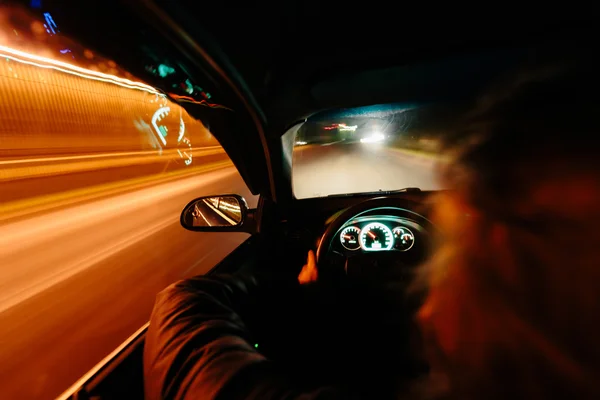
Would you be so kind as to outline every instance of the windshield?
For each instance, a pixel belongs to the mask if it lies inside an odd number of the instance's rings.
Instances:
[[[311,117],[297,129],[294,146],[292,176],[295,198],[308,198],[350,193],[397,190],[409,187],[417,187],[423,190],[443,189],[437,178],[436,169],[444,160],[440,153],[443,128],[452,113],[449,108],[437,105],[421,105],[389,104],[324,112]]]

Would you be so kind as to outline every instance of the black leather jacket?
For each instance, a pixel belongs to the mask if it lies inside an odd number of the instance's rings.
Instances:
[[[394,337],[396,329],[379,331],[375,321],[382,321],[381,313],[371,312],[372,297],[364,291],[358,297],[355,291],[330,287],[325,290],[317,285],[298,285],[295,280],[258,279],[246,276],[212,276],[187,279],[170,286],[158,294],[146,338],[144,354],[145,395],[148,400],[161,399],[300,399],[304,400],[327,399],[380,398],[389,391],[389,376],[381,371],[406,369],[408,364],[395,358],[401,345],[395,347],[388,344],[400,344],[403,339]],[[292,362],[274,361],[268,354],[277,354]],[[338,310],[349,310],[350,314]]]

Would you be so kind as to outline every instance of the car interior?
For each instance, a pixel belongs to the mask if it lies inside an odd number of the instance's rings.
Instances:
[[[201,120],[219,140],[253,194],[260,195],[257,208],[248,208],[243,198],[233,193],[216,193],[212,196],[191,200],[181,213],[181,225],[188,230],[224,235],[233,231],[250,233],[250,237],[209,273],[251,272],[284,269],[297,274],[306,260],[307,250],[315,250],[320,278],[340,285],[357,284],[382,289],[367,299],[332,299],[346,305],[335,317],[322,305],[307,305],[305,310],[264,310],[262,329],[257,334],[260,351],[300,375],[309,364],[313,378],[320,382],[382,379],[392,358],[404,360],[392,373],[411,378],[427,369],[419,354],[411,317],[419,303],[419,293],[391,301],[383,287],[408,291],[416,269],[434,249],[437,231],[429,216],[439,188],[397,187],[376,190],[300,197],[295,194],[294,167],[298,131],[325,112],[336,112],[368,106],[401,104],[416,107],[445,104],[456,114],[469,105],[481,88],[527,58],[533,49],[565,48],[590,35],[590,15],[547,9],[516,10],[497,7],[493,16],[482,13],[476,20],[455,9],[450,14],[431,15],[423,5],[408,4],[393,12],[375,4],[372,18],[347,4],[324,5],[317,2],[269,2],[259,5],[203,5],[190,1],[94,1],[55,7],[66,22],[62,29],[122,64],[142,80],[170,94],[181,82],[191,78],[212,94],[212,100],[223,108],[198,107],[199,98],[180,103],[192,116]],[[78,399],[144,398],[142,360],[145,326],[64,393],[61,398]],[[147,67],[158,62],[176,66],[177,74],[162,78]],[[196,223],[203,210],[216,210],[222,225]],[[317,328],[301,325],[301,312],[319,313]],[[393,311],[397,318],[378,330],[376,325]],[[378,366],[366,372],[365,365]],[[340,338],[339,332],[353,332]],[[366,179],[359,172],[355,179]]]

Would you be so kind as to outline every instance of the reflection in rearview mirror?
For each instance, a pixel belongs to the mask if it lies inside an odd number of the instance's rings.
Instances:
[[[245,208],[240,199],[233,196],[214,196],[200,198],[191,203],[184,211],[183,221],[185,228],[214,227],[232,227],[241,224]]]

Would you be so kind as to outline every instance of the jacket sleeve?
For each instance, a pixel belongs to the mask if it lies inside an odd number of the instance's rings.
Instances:
[[[298,286],[295,282],[277,283],[260,281],[252,277],[215,276],[192,278],[175,283],[158,294],[147,333],[144,351],[145,396],[148,400],[163,399],[259,399],[263,400],[288,399],[308,400],[348,398],[335,388],[303,388],[295,384],[290,377],[282,375],[273,364],[255,349],[252,334],[248,329],[243,317],[246,308],[251,310],[257,297],[267,296],[274,291],[292,293]]]

